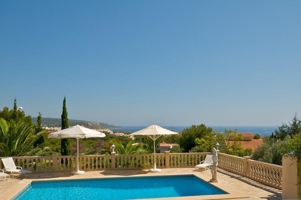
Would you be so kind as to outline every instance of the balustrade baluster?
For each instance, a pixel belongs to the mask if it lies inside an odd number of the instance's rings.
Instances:
[[[183,162],[183,155],[179,155],[179,165],[177,166],[181,167]]]

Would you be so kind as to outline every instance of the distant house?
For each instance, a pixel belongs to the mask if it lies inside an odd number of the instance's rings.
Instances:
[[[179,146],[179,144],[173,143],[166,143],[162,142],[164,143],[159,143],[159,144],[156,150],[157,153],[164,153],[165,151],[169,151],[175,146]]]
[[[241,133],[237,133],[242,135],[242,141],[238,141],[240,142],[243,149],[251,148],[253,151],[253,153],[255,149],[263,144],[263,140],[261,138],[259,139],[254,139],[254,137],[253,133],[243,132],[239,132]],[[234,138],[231,138],[231,134],[230,132],[228,141],[230,145],[233,143],[234,143]]]

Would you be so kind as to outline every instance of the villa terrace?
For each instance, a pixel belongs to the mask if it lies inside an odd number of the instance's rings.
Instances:
[[[210,170],[201,171],[195,170],[194,166],[204,159],[207,153],[184,153],[178,154],[166,152],[157,154],[157,167],[162,169],[162,172],[156,174],[147,171],[153,164],[153,154],[113,155],[98,155],[80,156],[81,169],[87,172],[83,175],[73,175],[69,172],[75,168],[76,156],[61,156],[39,157],[14,157],[16,164],[33,171],[33,173],[27,176],[22,176],[0,181],[0,195],[1,199],[9,199],[24,188],[27,184],[33,180],[52,179],[63,179],[86,178],[126,176],[174,175],[183,174],[193,174],[208,182],[211,178],[211,174]],[[272,200],[281,199],[282,177],[282,167],[261,162],[254,161],[248,158],[242,158],[225,154],[219,153],[218,182],[212,184],[231,193],[224,196],[218,196],[218,199],[258,199],[270,199]],[[217,196],[205,196],[203,197],[193,197],[189,198],[185,197],[185,199],[217,199]],[[0,168],[3,167],[1,162]]]

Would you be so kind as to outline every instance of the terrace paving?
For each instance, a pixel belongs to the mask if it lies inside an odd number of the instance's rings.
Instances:
[[[210,170],[200,171],[193,168],[168,168],[163,170],[159,173],[153,173],[146,170],[122,170],[118,169],[114,170],[92,171],[87,172],[83,175],[73,175],[69,172],[34,172],[27,176],[23,176],[5,179],[0,179],[0,200],[8,200],[18,193],[29,183],[34,180],[50,180],[69,179],[90,178],[113,177],[136,176],[166,175],[172,175],[193,174],[201,178],[206,181],[210,181],[211,175]],[[218,176],[217,174],[218,182],[212,184],[229,192],[231,194],[223,195],[213,195],[193,197],[187,197],[171,198],[174,199],[183,199],[187,200],[204,199],[228,199],[251,200],[261,200],[265,199],[272,200],[278,200],[282,199],[281,194],[281,190],[270,187],[244,177],[226,171],[218,168]]]

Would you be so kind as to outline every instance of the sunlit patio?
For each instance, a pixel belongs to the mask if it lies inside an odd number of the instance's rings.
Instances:
[[[49,180],[68,179],[91,178],[111,177],[138,176],[167,175],[172,175],[193,174],[208,182],[211,178],[211,174],[210,170],[196,170],[193,168],[165,168],[159,173],[152,173],[147,170],[115,169],[110,169],[99,171],[88,171],[83,175],[74,175],[69,172],[35,172],[27,176],[23,176],[12,178],[4,179],[0,181],[0,195],[1,199],[10,199],[18,193],[30,182],[34,180]],[[222,169],[218,169],[218,182],[212,184],[228,192],[230,194],[222,195],[215,195],[191,197],[185,197],[185,199],[232,199],[259,200],[266,199],[275,200],[281,199],[281,190],[270,187],[236,174],[231,173]],[[183,197],[178,198],[183,200]]]

